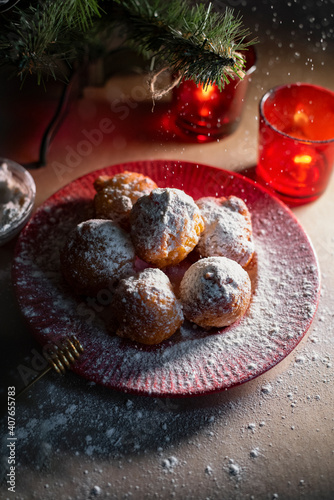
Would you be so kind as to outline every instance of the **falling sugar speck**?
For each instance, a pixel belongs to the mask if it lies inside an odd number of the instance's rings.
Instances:
[[[208,464],[205,469],[205,473],[209,475],[212,475],[213,474],[213,470]]]
[[[94,486],[92,490],[92,494],[96,496],[100,495],[102,492],[101,488],[100,487],[96,485],[97,486]]]
[[[259,455],[259,448],[257,447],[253,449],[250,452],[250,456],[253,458],[257,458]]]
[[[261,387],[261,392],[264,394],[270,394],[272,391],[272,386],[269,384],[267,384]]]

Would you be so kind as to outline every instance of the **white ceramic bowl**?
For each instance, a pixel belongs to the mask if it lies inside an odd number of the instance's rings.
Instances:
[[[29,172],[23,167],[17,163],[11,160],[3,158],[0,158],[0,165],[7,164],[8,168],[23,194],[25,198],[22,211],[8,224],[3,227],[2,228],[0,220],[0,246],[6,243],[16,236],[22,229],[25,225],[30,217],[33,209],[35,199],[36,189],[35,183]]]

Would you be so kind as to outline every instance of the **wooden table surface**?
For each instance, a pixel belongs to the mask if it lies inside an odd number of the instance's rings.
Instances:
[[[315,202],[292,210],[314,244],[320,264],[322,284],[319,308],[309,332],[295,350],[279,365],[252,381],[223,393],[184,399],[165,399],[140,397],[114,392],[88,382],[69,372],[62,378],[51,372],[16,401],[16,493],[9,492],[6,482],[8,470],[7,426],[4,431],[2,498],[33,499],[147,498],[208,499],[334,499],[334,384],[333,300],[334,296],[334,177],[325,194]],[[153,111],[150,99],[136,100],[146,86],[146,75],[115,73],[102,88],[86,87],[82,96],[74,101],[50,148],[47,167],[31,171],[37,187],[36,207],[57,190],[77,177],[108,165],[146,159],[174,159],[206,164],[234,171],[241,171],[255,166],[257,161],[258,101],[265,91],[278,84],[301,81],[322,85],[333,90],[334,41],[322,33],[330,34],[326,16],[315,10],[315,21],[306,16],[294,23],[285,16],[285,25],[279,22],[281,13],[272,17],[271,2],[264,2],[263,11],[244,7],[242,11],[251,28],[259,37],[257,69],[252,78],[241,123],[237,131],[229,137],[208,144],[193,144],[165,134],[160,126],[170,107],[169,98],[157,102]],[[36,160],[40,136],[57,103],[60,86],[52,84],[47,92],[28,83],[21,92],[16,81],[7,82],[3,77],[1,84],[0,154],[23,164]],[[20,387],[19,367],[36,367],[38,348],[22,319],[13,294],[10,271],[15,241],[0,248],[0,291],[2,395],[6,403],[8,385]],[[84,137],[84,132],[98,128],[104,118],[111,119],[113,131],[105,134],[101,143],[74,165],[68,165],[68,155]]]

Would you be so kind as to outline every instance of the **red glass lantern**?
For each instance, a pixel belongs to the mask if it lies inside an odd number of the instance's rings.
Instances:
[[[260,180],[275,191],[286,202],[291,205],[299,205],[317,199],[324,191],[329,181],[334,162],[334,93],[326,89],[314,85],[298,83],[274,88],[264,95],[260,103],[259,159],[257,167],[257,174]]]
[[[255,71],[256,55],[255,50],[252,46],[242,53],[246,59],[246,63],[245,70],[246,74],[243,80],[236,78],[231,80],[221,92],[216,84],[206,86],[196,85],[193,81],[189,80],[184,81],[173,90],[173,109],[175,124],[181,133],[196,142],[207,142],[216,140],[232,133],[237,127],[240,120],[250,76]]]

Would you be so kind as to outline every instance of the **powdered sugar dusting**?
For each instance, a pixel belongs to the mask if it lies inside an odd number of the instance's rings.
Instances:
[[[198,251],[203,257],[216,256],[224,256],[237,261],[240,265],[245,266],[251,258],[254,251],[254,245],[252,235],[252,228],[250,215],[245,204],[241,199],[234,196],[226,198],[218,198],[208,197],[197,200],[197,203],[200,209],[205,222],[205,229],[200,239],[198,246]]]
[[[330,254],[321,254],[320,243],[317,249],[324,265],[322,296],[318,313],[314,320],[310,334],[284,362],[258,379],[229,391],[193,398],[156,398],[138,397],[99,387],[70,373],[61,378],[51,372],[37,383],[17,401],[18,475],[16,499],[41,498],[45,500],[78,500],[98,498],[159,499],[232,499],[331,498],[333,487],[331,434],[333,425],[331,410],[333,399],[330,388],[333,384],[333,339],[330,333],[333,323],[333,293],[331,282]],[[238,179],[230,188],[251,199],[252,214],[257,219],[255,232],[266,231],[266,238],[256,235],[256,245],[268,249],[258,257],[268,259],[268,264],[261,263],[261,270],[268,270],[270,262],[274,262],[270,277],[280,283],[289,275],[287,286],[289,300],[300,300],[300,305],[307,304],[297,296],[316,288],[315,275],[306,270],[304,277],[308,284],[308,288],[290,290],[295,265],[302,271],[301,263],[309,246],[306,238],[292,236],[295,245],[306,244],[301,256],[285,243],[297,229],[299,225],[284,221],[284,214],[273,219],[274,209],[258,214],[258,206],[249,190],[240,193]],[[214,375],[216,364],[221,362],[221,354],[215,352],[208,354],[206,370]],[[192,184],[199,190],[195,174],[201,171],[192,164],[188,171]],[[164,388],[177,379],[177,374],[169,374],[164,381]],[[282,273],[280,262],[283,258],[292,271]],[[1,491],[4,498],[10,496],[4,479]],[[189,362],[179,376],[184,379],[191,369]],[[255,363],[244,357],[244,363],[256,371]],[[274,318],[274,336],[280,325],[280,318]],[[161,168],[162,162],[146,162],[151,167]],[[253,289],[257,287],[257,276],[255,259]],[[274,249],[279,239],[283,242],[284,250]],[[295,342],[294,320],[289,333]],[[189,325],[189,339],[197,334]],[[135,355],[139,361],[143,352],[138,348]],[[3,476],[8,472],[8,464],[4,461]],[[174,175],[174,163],[166,162]],[[214,170],[211,176],[223,183]],[[312,265],[311,258],[305,258],[306,266]],[[114,360],[112,350],[109,354],[110,365]],[[31,360],[19,360],[31,367]],[[8,442],[4,431],[4,451]],[[278,225],[277,239],[272,239]],[[270,294],[276,292],[270,285]],[[312,294],[307,298],[312,304]]]
[[[168,277],[160,269],[147,268],[137,275],[122,280],[116,290],[113,303],[113,309],[118,322],[116,333],[120,336],[137,340],[146,344],[155,344],[171,336],[178,328],[183,320],[183,315],[181,305],[177,300]]]
[[[139,173],[125,171],[115,175],[110,178],[109,176],[102,176],[95,178],[94,185],[97,191],[108,189],[113,199],[124,197],[128,198],[132,205],[138,199],[142,196],[148,194],[157,187],[153,180]]]
[[[247,204],[252,216],[256,254],[248,270],[252,283],[252,298],[250,306],[244,317],[235,324],[222,330],[205,331],[185,322],[180,332],[158,346],[147,348],[114,336],[110,335],[102,315],[97,312],[97,308],[104,309],[102,302],[91,304],[73,298],[60,277],[58,254],[54,249],[64,241],[70,227],[78,223],[79,206],[83,219],[91,208],[92,191],[87,181],[83,181],[80,198],[74,202],[69,188],[42,207],[21,237],[15,264],[15,275],[17,292],[21,306],[37,338],[42,342],[73,333],[78,336],[84,347],[85,351],[79,363],[73,368],[76,372],[98,383],[123,390],[153,395],[190,394],[214,391],[247,381],[273,366],[286,356],[298,343],[309,326],[317,305],[319,274],[314,254],[307,238],[294,218],[268,195],[249,189],[246,181],[237,180],[229,189],[239,196],[242,188],[247,190]],[[182,168],[177,174],[182,175]]]
[[[131,223],[131,234],[136,249],[140,257],[161,267],[181,260],[195,247],[199,240],[199,224],[202,224],[202,218],[199,210],[193,199],[181,190],[169,188],[163,189],[159,188],[152,191],[150,195],[140,198],[135,204],[130,217]],[[177,259],[179,252],[182,259]]]
[[[29,203],[29,198],[27,194],[25,185],[17,180],[10,170],[7,163],[3,162],[0,166],[0,235],[8,230],[16,219],[20,218],[26,209]]]
[[[111,274],[116,272],[120,263],[134,260],[135,255],[133,247],[130,240],[125,232],[123,231],[111,221],[99,219],[91,219],[80,223],[75,230],[81,236],[83,241],[88,244],[88,249],[85,253],[85,259],[89,265],[95,269],[105,267],[107,272]],[[104,242],[106,253],[103,263],[99,262],[100,256],[98,250],[101,245],[100,242]],[[70,240],[69,247],[73,247],[75,243]]]
[[[105,287],[110,287],[116,281],[134,272],[133,267],[135,259],[135,253],[129,235],[113,222],[108,220],[100,219],[90,219],[79,224],[71,231],[66,240],[66,243],[61,252],[62,271],[70,285],[79,293],[84,293],[93,295]]]
[[[112,176],[99,176],[94,181],[94,186],[97,192],[94,201],[96,217],[109,218],[119,223],[124,227],[129,229],[128,219],[133,205],[141,196],[149,194],[153,189],[157,188],[155,182],[148,177],[138,173],[125,171]]]
[[[182,280],[180,287],[180,295],[184,310],[187,318],[202,326],[225,326],[232,323],[240,316],[244,313],[249,303],[251,292],[251,283],[247,272],[236,262],[230,259],[223,257],[208,257],[198,261],[187,270]]]

